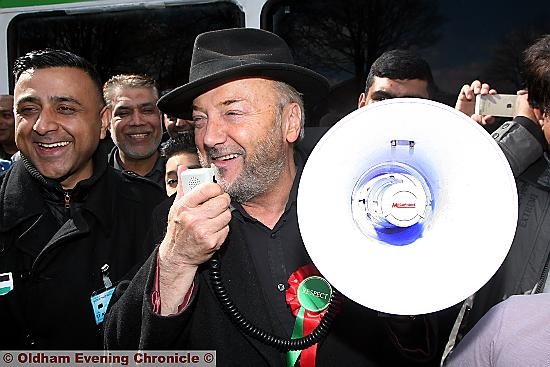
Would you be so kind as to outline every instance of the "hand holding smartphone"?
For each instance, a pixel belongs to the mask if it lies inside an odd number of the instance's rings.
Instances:
[[[507,94],[488,94],[482,95],[476,95],[475,114],[480,115],[487,115],[503,117],[513,117],[516,115],[517,101],[517,95]]]

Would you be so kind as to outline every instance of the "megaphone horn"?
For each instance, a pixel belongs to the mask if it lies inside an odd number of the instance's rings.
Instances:
[[[422,99],[404,98],[378,102],[353,112],[342,119],[326,133],[312,151],[301,176],[298,194],[298,221],[301,234],[312,261],[327,280],[347,297],[366,307],[386,313],[402,315],[424,314],[444,309],[462,301],[482,287],[498,269],[510,248],[515,232],[517,217],[517,195],[514,177],[503,153],[487,132],[470,118],[441,103]]]

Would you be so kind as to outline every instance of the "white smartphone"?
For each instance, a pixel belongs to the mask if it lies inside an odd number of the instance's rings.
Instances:
[[[482,115],[489,115],[501,117],[511,117],[515,116],[516,110],[517,99],[517,95],[507,94],[498,94],[492,95],[489,94],[485,95],[477,95],[476,98],[475,110],[475,114]]]
[[[202,183],[207,182],[216,182],[216,178],[217,170],[214,166],[206,168],[199,168],[187,169],[182,172],[180,179],[184,193],[188,192],[195,187]]]

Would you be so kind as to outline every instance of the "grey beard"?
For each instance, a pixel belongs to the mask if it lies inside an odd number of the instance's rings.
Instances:
[[[229,194],[233,201],[240,203],[244,203],[259,195],[263,194],[273,187],[281,175],[287,159],[287,155],[278,124],[276,124],[273,131],[258,146],[258,150],[251,156],[243,155],[244,162],[244,169],[236,178],[233,183],[229,184],[224,179],[224,169],[219,169],[218,184]],[[201,165],[208,166],[208,162],[199,154]]]
[[[263,194],[273,187],[279,178],[283,170],[286,158],[286,152],[281,149],[278,156],[269,162],[258,163],[257,156],[251,158],[250,164],[247,165],[244,170],[235,180],[232,185],[227,187],[222,184],[225,190],[231,197],[235,201],[239,203],[244,203],[259,195]]]

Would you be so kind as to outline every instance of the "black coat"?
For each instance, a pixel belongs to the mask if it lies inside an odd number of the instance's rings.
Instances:
[[[518,221],[513,242],[505,260],[496,273],[475,295],[472,307],[467,310],[458,332],[458,341],[488,312],[491,307],[513,295],[537,292],[542,277],[548,272],[550,265],[550,214],[550,165],[546,152],[543,156],[543,151],[547,149],[548,143],[538,124],[525,117],[519,116],[501,125],[492,135],[501,148],[511,167],[514,175],[518,192]]]
[[[110,349],[156,350],[161,349],[186,350],[216,350],[217,366],[285,366],[285,354],[241,333],[226,315],[215,297],[208,279],[208,270],[204,266],[196,277],[195,291],[188,310],[177,316],[161,317],[152,312],[151,296],[156,263],[156,251],[140,270],[131,283],[124,283],[117,290],[115,297],[123,296],[113,306],[106,318],[106,346]],[[343,304],[343,310],[336,318],[328,337],[320,343],[317,356],[318,366],[354,366],[415,365],[411,363],[400,364],[391,362],[398,352],[392,346],[382,323],[376,312],[347,301]],[[267,312],[268,308],[255,270],[247,248],[239,238],[240,234],[233,231],[221,250],[222,274],[229,293],[243,314],[256,325],[276,335],[284,336]]]
[[[150,299],[155,267],[155,253],[138,273],[131,283],[121,284],[114,298],[122,297],[114,305],[106,321],[106,343],[109,348],[148,349],[216,349],[218,366],[247,366],[284,365],[283,354],[239,332],[223,312],[208,281],[208,271],[203,266],[195,280],[196,288],[188,310],[177,316],[161,317],[153,313]],[[347,301],[342,312],[337,318],[329,336],[318,348],[318,366],[356,366],[379,365],[386,366],[415,365],[412,361],[399,356],[398,348],[388,342],[388,320],[381,320],[372,312]],[[238,238],[239,234],[232,231],[221,251],[223,276],[230,295],[243,313],[257,325],[277,334],[274,326],[262,310],[266,309],[265,301],[258,287],[259,282],[247,249]],[[515,173],[520,173],[540,154],[541,148],[536,144],[537,140],[522,124],[510,124],[494,136],[504,151]],[[441,352],[457,313],[454,307],[416,320],[427,321],[431,339],[430,343],[432,355],[427,357],[425,363],[419,361],[418,365],[438,365],[437,357]],[[425,331],[421,328],[416,340],[426,339]],[[166,202],[164,208],[166,213],[171,202]],[[160,231],[164,222],[159,221]]]
[[[461,340],[489,310],[493,306],[513,295],[536,292],[542,278],[548,271],[550,264],[550,217],[547,213],[550,208],[550,165],[543,155],[548,146],[545,136],[537,123],[523,116],[517,116],[513,120],[503,123],[492,135],[502,150],[513,172],[518,192],[518,224],[512,245],[502,265],[488,282],[474,294],[473,304],[466,306],[461,303],[453,307],[439,312],[440,318],[439,329],[450,330],[455,322],[460,323],[448,339],[453,345]],[[464,318],[459,313],[461,306],[465,307]],[[468,270],[466,265],[465,273],[468,277]]]
[[[95,322],[90,299],[91,293],[103,287],[100,267],[104,264],[110,265],[110,279],[114,282],[133,275],[152,249],[143,247],[145,235],[149,227],[152,208],[165,197],[164,192],[155,185],[143,179],[125,174],[107,166],[105,155],[96,152],[94,159],[94,174],[91,179],[80,182],[71,192],[70,219],[66,221],[53,214],[63,198],[62,188],[47,180],[38,180],[31,167],[26,169],[24,160],[16,162],[13,166],[0,180],[0,273],[12,272],[14,276],[14,290],[0,298],[0,348],[27,349],[100,349],[102,345],[102,332]]]
[[[540,293],[544,287],[544,282],[550,270],[550,162],[547,153],[532,165],[521,175],[516,180],[519,201],[518,220],[515,236],[508,254],[498,271],[492,278],[476,295],[473,306],[466,323],[465,331],[469,330],[491,307],[513,295]]]
[[[118,287],[105,322],[105,340],[107,349],[156,350],[162,349],[185,350],[216,350],[217,366],[286,366],[285,354],[242,333],[227,316],[216,298],[209,280],[208,263],[201,266],[195,279],[195,286],[189,308],[178,316],[162,317],[153,313],[151,297],[156,265],[156,250],[139,271],[131,282],[124,282]],[[363,307],[346,299],[330,330],[328,337],[320,342],[317,355],[317,366],[421,366],[435,365],[435,346],[430,345],[431,353],[426,358],[430,362],[416,364],[411,358],[418,359],[420,352],[406,353],[397,348],[389,332],[387,320],[378,316],[377,312]],[[273,321],[249,250],[233,218],[228,237],[219,252],[222,265],[221,272],[230,295],[243,314],[254,324],[280,337],[287,337],[279,324]],[[156,221],[151,225],[161,237],[165,229],[167,213],[173,197],[157,207]],[[324,131],[319,130],[320,134],[305,134],[310,139],[301,142],[295,151],[304,161],[313,147],[314,143]],[[407,330],[420,330],[420,343],[425,345],[425,318],[419,318],[416,326]]]

